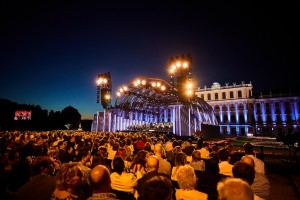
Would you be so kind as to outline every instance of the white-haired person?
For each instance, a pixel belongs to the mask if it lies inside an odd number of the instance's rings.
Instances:
[[[206,200],[208,199],[208,195],[207,194],[196,190],[196,176],[194,170],[194,168],[187,164],[186,165],[180,166],[177,171],[177,181],[180,189],[177,189],[175,193],[176,200],[182,200],[180,199],[189,200]]]
[[[250,185],[245,181],[239,178],[228,178],[223,181],[221,181],[217,184],[218,198],[220,200],[254,200],[254,193]]]

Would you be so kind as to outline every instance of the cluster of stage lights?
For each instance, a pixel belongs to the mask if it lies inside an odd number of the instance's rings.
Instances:
[[[185,70],[189,68],[190,66],[190,65],[188,60],[179,60],[177,61],[176,61],[172,63],[171,63],[169,71],[172,75],[173,74],[181,70]]]
[[[138,87],[142,86],[146,87],[147,86],[151,86],[152,88],[160,90],[162,92],[164,92],[166,90],[166,86],[161,83],[160,81],[151,81],[150,84],[147,84],[147,81],[143,79],[141,80],[142,79],[138,79],[133,83],[134,87]],[[120,96],[128,91],[128,87],[126,86],[122,86],[124,87],[121,87],[117,93],[117,96]]]

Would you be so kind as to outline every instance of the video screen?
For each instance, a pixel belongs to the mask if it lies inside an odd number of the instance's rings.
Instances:
[[[31,110],[19,110],[15,111],[14,121],[15,120],[31,120],[31,114],[32,114]]]

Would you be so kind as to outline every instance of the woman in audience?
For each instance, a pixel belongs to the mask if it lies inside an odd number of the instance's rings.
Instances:
[[[76,190],[82,183],[82,174],[80,169],[76,163],[63,163],[60,170],[59,170],[57,174],[57,178],[56,187],[50,198],[52,200],[71,200],[80,199],[78,195],[76,195]]]
[[[198,150],[194,150],[196,151],[193,151],[192,156],[192,160],[189,164],[195,169],[193,170],[201,171],[205,171],[205,164],[203,160],[201,158],[201,154]]]
[[[177,175],[176,177],[177,171],[179,168],[179,167],[184,165],[187,164],[186,155],[186,154],[182,152],[175,155],[175,165],[172,169],[171,178],[172,181],[177,181]]]
[[[124,160],[120,157],[116,157],[113,162],[113,166],[114,172],[110,174],[111,180],[111,182],[112,192],[116,194],[120,198],[120,195],[128,197],[132,197],[134,198],[135,189],[134,188],[137,184],[137,180],[142,177],[141,173],[137,173],[138,177],[134,174],[132,173],[128,173],[123,170],[125,169]],[[121,198],[121,199],[125,199],[125,197]]]
[[[188,200],[206,200],[208,199],[208,195],[205,193],[198,191],[195,189],[196,183],[196,176],[193,168],[189,165],[183,165],[178,168],[176,176],[177,176],[178,186],[179,184],[180,189],[177,189],[175,194],[176,198],[176,200],[183,200],[181,199]]]
[[[139,168],[141,172],[144,175],[146,172],[145,167],[146,169],[146,161],[147,151],[143,150],[140,150],[135,156],[132,163],[131,168],[131,172],[135,174],[135,172],[136,174]]]

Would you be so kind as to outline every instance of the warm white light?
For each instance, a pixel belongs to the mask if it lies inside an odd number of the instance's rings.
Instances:
[[[142,82],[138,79],[137,82],[138,85]]]
[[[163,91],[167,88],[163,85],[161,87],[162,92]]]
[[[142,85],[145,85],[146,83],[146,81],[144,80],[142,80]]]
[[[110,95],[108,94],[106,94],[105,97],[105,99],[109,100],[110,99]]]
[[[127,91],[129,89],[125,86],[123,87],[124,91]]]
[[[193,87],[193,84],[192,83],[188,83],[187,86],[188,90],[189,89]]]
[[[152,82],[152,87],[156,87],[156,83],[154,82]]]
[[[138,83],[136,82],[134,82],[134,86],[138,86]]]
[[[161,86],[161,83],[159,82],[157,82],[156,86],[159,87]]]
[[[174,69],[170,69],[170,73],[173,74],[175,70]]]
[[[187,93],[187,95],[190,95],[188,96],[192,95],[192,91],[190,90],[188,90]]]
[[[120,92],[123,92],[124,91],[123,88],[120,88]]]
[[[105,77],[103,80],[104,85],[105,84],[107,83],[107,79]]]
[[[119,92],[117,92],[117,96],[121,96],[121,93]]]
[[[176,64],[177,67],[180,67],[181,66],[181,62],[179,61],[177,61]]]
[[[174,70],[176,69],[176,65],[173,64],[172,67],[173,71]]]
[[[183,63],[183,68],[188,68],[188,63],[186,62]]]

